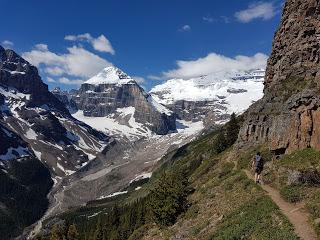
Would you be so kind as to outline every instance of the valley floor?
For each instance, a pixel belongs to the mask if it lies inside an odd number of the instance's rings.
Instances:
[[[177,121],[177,131],[163,136],[153,134],[149,136],[137,135],[134,136],[127,132],[122,132],[118,137],[117,144],[108,151],[106,155],[99,155],[88,164],[80,171],[64,178],[56,178],[56,184],[49,195],[51,204],[46,214],[39,222],[34,225],[32,236],[38,233],[44,220],[65,211],[71,207],[81,206],[90,201],[107,198],[115,194],[122,193],[122,190],[131,183],[151,176],[153,171],[160,166],[159,160],[169,152],[182,146],[190,142],[203,130],[203,126],[202,122],[195,122]],[[97,119],[86,118],[85,121],[89,124],[93,124]],[[133,137],[131,140],[123,138],[125,134],[128,138]]]

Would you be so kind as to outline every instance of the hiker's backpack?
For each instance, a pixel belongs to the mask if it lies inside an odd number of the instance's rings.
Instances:
[[[256,155],[255,159],[256,157],[256,167],[261,168],[263,168],[263,164],[264,165],[262,157],[258,155]]]

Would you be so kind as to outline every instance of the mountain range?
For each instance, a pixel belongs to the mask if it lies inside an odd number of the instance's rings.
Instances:
[[[6,236],[14,236],[27,226],[39,219],[48,208],[46,216],[59,212],[72,206],[76,206],[108,195],[120,190],[134,180],[151,174],[159,165],[158,161],[168,152],[189,142],[205,129],[227,121],[232,112],[240,113],[262,96],[262,88],[263,70],[255,70],[251,72],[239,72],[221,79],[213,75],[186,80],[180,79],[173,79],[155,87],[149,92],[145,91],[137,82],[117,67],[107,67],[95,76],[83,83],[78,90],[64,91],[58,88],[50,92],[47,85],[43,83],[36,68],[13,51],[0,46],[0,141],[0,171],[5,187],[1,195],[1,215],[6,219],[4,224],[15,222]],[[23,207],[37,196],[38,200],[34,204],[27,218],[22,217],[28,211]],[[233,98],[245,99],[241,106],[235,106]],[[189,99],[188,92],[195,90],[200,93]],[[27,191],[10,190],[27,187]],[[112,178],[117,175],[116,180],[105,181],[106,178]],[[91,188],[91,194],[82,194]],[[45,202],[38,206],[38,201]],[[35,192],[32,188],[41,190]],[[78,195],[84,195],[81,199]]]
[[[72,116],[95,128],[97,122],[106,121],[100,129],[107,135],[114,138],[116,143],[109,147],[104,156],[90,162],[84,168],[65,178],[60,188],[56,187],[54,196],[58,204],[51,205],[51,211],[41,226],[36,225],[40,239],[66,235],[66,229],[73,229],[76,224],[79,239],[141,239],[148,240],[173,239],[319,239],[320,233],[320,185],[319,76],[320,3],[316,0],[297,1],[287,0],[284,7],[280,26],[275,35],[266,71],[257,68],[247,72],[220,73],[188,79],[171,79],[155,87],[148,93],[140,87],[126,74],[114,67],[108,68],[82,85],[79,90],[61,93],[54,91],[72,110]],[[264,162],[263,181],[252,181],[252,158],[259,152]],[[165,118],[154,122],[148,116],[140,117],[136,113],[140,109],[161,113]],[[159,122],[175,117],[175,124],[170,128],[161,128]],[[142,105],[131,99],[132,95],[140,99]],[[128,126],[133,132],[128,133],[128,129],[119,127]]]
[[[37,69],[14,52],[0,47],[1,60],[0,75],[1,131],[0,162],[1,174],[7,183],[8,187],[38,184],[42,191],[23,194],[40,196],[39,201],[46,198],[49,191],[47,203],[31,207],[37,209],[37,214],[31,214],[30,218],[14,226],[9,234],[15,234],[39,218],[48,207],[47,214],[56,213],[71,206],[75,206],[113,193],[140,176],[150,176],[160,158],[168,151],[189,142],[207,127],[225,122],[232,112],[240,113],[252,103],[262,97],[262,82],[264,71],[258,70],[234,74],[219,80],[217,76],[204,76],[190,80],[173,79],[155,87],[148,93],[123,71],[115,67],[108,67],[81,85],[80,89],[69,91],[63,91],[57,88],[50,92],[39,76]],[[5,190],[2,201],[2,214],[9,222],[16,218],[21,219],[20,214],[25,214],[22,206],[31,201],[26,197],[22,203],[18,201],[16,193],[11,193]],[[77,198],[93,185],[99,186],[81,199]],[[118,178],[116,182],[104,182],[108,175],[114,176],[117,172]],[[29,169],[35,167],[31,175],[34,181],[26,181],[21,177],[31,173]],[[245,100],[241,106],[235,106],[233,99],[239,97]],[[188,92],[196,90],[200,93],[190,98]],[[8,199],[13,199],[18,202],[13,206]],[[43,184],[34,180],[43,178]],[[21,174],[14,173],[18,167]],[[28,166],[20,169],[21,164]],[[19,214],[13,212],[18,209]],[[12,183],[10,179],[16,179]]]

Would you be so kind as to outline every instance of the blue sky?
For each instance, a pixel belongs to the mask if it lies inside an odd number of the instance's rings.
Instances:
[[[0,43],[6,47],[12,48],[39,67],[44,82],[48,83],[50,88],[57,86],[68,89],[77,88],[79,83],[87,79],[107,64],[115,65],[136,78],[148,89],[159,82],[172,77],[182,77],[186,78],[207,73],[212,69],[224,70],[221,66],[216,69],[215,65],[223,65],[229,61],[237,63],[242,62],[236,56],[247,56],[246,63],[259,61],[264,62],[265,58],[261,55],[254,57],[257,53],[270,55],[273,35],[279,23],[282,1],[213,0],[114,0],[110,1],[60,0],[51,1],[29,0],[0,0],[2,24],[0,34]],[[184,74],[191,69],[190,73]]]

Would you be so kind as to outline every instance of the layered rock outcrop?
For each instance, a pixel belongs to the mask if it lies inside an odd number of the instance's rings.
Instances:
[[[244,115],[245,121],[240,131],[237,146],[239,148],[256,145],[266,144],[274,151],[278,153],[290,153],[298,149],[302,149],[310,147],[320,150],[320,99],[319,95],[320,79],[320,70],[319,66],[320,58],[320,1],[316,0],[296,1],[298,0],[288,0],[285,5],[280,26],[274,38],[272,54],[269,59],[265,79],[264,97],[259,101],[252,105]]]
[[[157,102],[147,93],[130,77],[119,69],[112,67],[106,67],[101,73],[84,83],[72,99],[76,102],[77,108],[83,111],[84,116],[97,117],[103,117],[117,113],[117,109],[121,109],[129,107],[134,107],[134,117],[136,121],[148,127],[152,131],[158,134],[163,135],[176,130],[175,117],[173,113]]]
[[[319,54],[320,50],[320,2],[317,0],[306,0],[302,1],[296,0],[287,0],[283,12],[281,23],[279,28],[275,35],[273,45],[272,53],[268,61],[265,83],[265,92],[271,92],[276,85],[281,88],[289,82],[294,80],[309,81],[316,80],[319,84],[320,76],[320,71],[319,66],[320,58]]]

